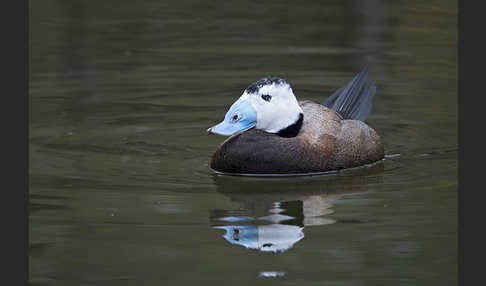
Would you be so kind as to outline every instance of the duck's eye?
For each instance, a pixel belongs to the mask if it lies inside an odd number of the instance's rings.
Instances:
[[[234,121],[238,120],[238,115],[234,115],[232,118],[233,122]]]
[[[269,94],[265,94],[261,96],[263,100],[270,102],[270,101],[272,97],[273,96],[267,95]]]

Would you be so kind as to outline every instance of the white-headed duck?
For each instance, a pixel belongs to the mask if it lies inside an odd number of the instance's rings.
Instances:
[[[377,133],[364,122],[371,110],[376,88],[372,81],[366,81],[369,68],[365,67],[358,75],[320,104],[307,100],[297,101],[290,84],[281,78],[273,77],[263,78],[247,87],[238,100],[231,106],[222,122],[208,129],[209,133],[231,136],[219,146],[213,156],[210,165],[215,172],[245,175],[288,175],[321,173],[365,165],[384,159],[384,148]]]

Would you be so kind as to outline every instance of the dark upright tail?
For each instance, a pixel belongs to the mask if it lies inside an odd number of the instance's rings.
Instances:
[[[347,84],[343,87],[339,89],[323,102],[321,103],[325,106],[339,113],[343,118],[364,121],[368,116],[372,107],[372,100],[376,92],[376,87],[372,81],[368,81],[365,83],[368,72],[368,68],[367,66]]]

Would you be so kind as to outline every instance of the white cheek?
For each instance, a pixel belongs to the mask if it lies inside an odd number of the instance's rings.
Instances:
[[[276,125],[281,124],[280,122],[276,122],[276,121],[280,121],[278,117],[275,112],[272,112],[272,110],[268,110],[268,108],[263,108],[262,112],[257,112],[257,122],[256,127],[257,129],[261,129],[270,132],[276,132],[279,130],[274,130]]]
[[[283,129],[296,122],[299,118],[299,114],[303,112],[291,90],[287,87],[277,86],[271,85],[273,86],[266,86],[261,88],[259,94],[268,94],[273,96],[270,101],[263,100],[260,95],[249,95],[245,92],[243,95],[251,104],[257,113],[257,117],[256,128],[262,130],[272,133],[275,133]]]
[[[289,100],[286,98],[275,98],[275,100],[272,99],[273,102],[268,102],[261,100],[254,100],[253,103],[254,107],[257,112],[257,121],[256,128],[259,129],[264,130],[268,132],[275,133],[281,130],[294,123],[298,119],[299,113],[302,113],[302,110],[296,101]]]

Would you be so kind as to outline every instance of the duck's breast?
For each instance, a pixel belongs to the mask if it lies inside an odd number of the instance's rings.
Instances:
[[[311,154],[294,138],[285,138],[259,130],[252,129],[232,136],[220,145],[214,154],[211,161],[211,169],[222,172],[244,174],[284,174],[316,169],[314,160],[309,160]]]

